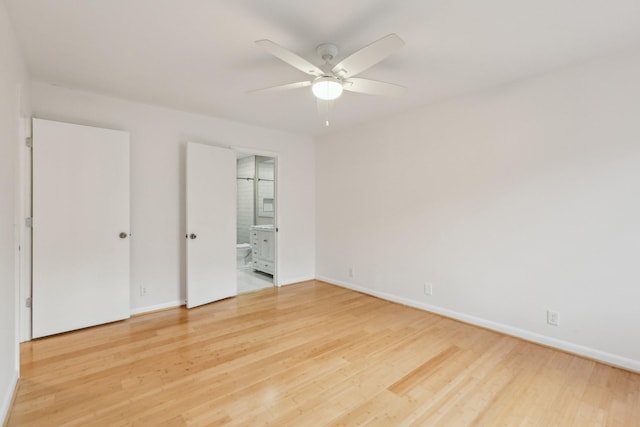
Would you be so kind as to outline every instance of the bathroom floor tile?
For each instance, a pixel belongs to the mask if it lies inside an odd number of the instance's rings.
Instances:
[[[251,269],[243,269],[237,271],[237,275],[238,293],[240,294],[266,288],[273,286],[273,276],[263,273],[254,271]]]

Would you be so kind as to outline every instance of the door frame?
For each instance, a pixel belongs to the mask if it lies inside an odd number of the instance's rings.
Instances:
[[[280,158],[278,152],[269,151],[256,149],[249,147],[230,146],[230,148],[239,153],[258,156],[269,157],[274,159],[274,179],[275,183],[274,188],[274,213],[273,217],[274,231],[274,250],[275,258],[274,263],[275,265],[273,277],[273,286],[278,288],[282,286],[278,279],[280,260],[278,240],[278,223],[280,199],[279,195],[280,177]]]
[[[32,151],[28,143],[31,136],[32,124],[32,117],[28,115],[21,115],[18,127],[18,155],[16,173],[17,184],[16,197],[16,235],[18,247],[16,246],[18,267],[16,302],[16,311],[18,332],[17,336],[20,342],[30,341],[32,337],[31,324],[31,308],[27,306],[27,300],[32,294],[31,274],[32,270],[32,254],[31,250],[32,236],[31,229],[26,222],[32,215]]]

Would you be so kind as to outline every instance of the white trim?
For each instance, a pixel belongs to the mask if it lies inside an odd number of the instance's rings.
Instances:
[[[159,304],[149,306],[134,308],[130,309],[130,315],[134,315],[151,312],[165,309],[179,307],[185,305],[185,301],[177,300]]]
[[[13,386],[12,390],[8,390],[2,401],[2,405],[0,407],[0,420],[2,420],[1,425],[5,425],[8,420],[9,411],[15,395],[17,388],[19,378],[19,374],[17,370],[14,370],[11,382]]]
[[[294,278],[289,278],[285,281],[284,281],[276,286],[279,286],[277,287],[290,285],[308,281],[315,280],[316,279],[314,275],[309,275],[311,276],[305,276]],[[321,280],[323,279],[319,279],[317,280]]]
[[[616,367],[631,371],[640,374],[640,361],[628,358],[570,342],[553,338],[533,332],[517,328],[504,324],[440,307],[415,301],[384,292],[377,291],[356,285],[322,276],[316,276],[318,280],[394,302],[440,315],[474,325],[554,348],[601,362]]]
[[[31,268],[32,260],[31,245],[32,229],[25,226],[25,218],[32,215],[31,184],[32,164],[31,149],[25,144],[26,138],[31,138],[31,117],[24,116],[20,118],[19,134],[18,163],[19,176],[17,180],[19,200],[19,212],[17,217],[19,230],[19,244],[21,249],[18,255],[20,264],[19,281],[17,293],[17,306],[16,304],[18,334],[19,342],[31,341],[31,308],[26,308],[26,299],[32,296],[31,287]]]

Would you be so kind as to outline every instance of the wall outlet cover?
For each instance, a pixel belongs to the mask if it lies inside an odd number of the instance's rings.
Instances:
[[[547,323],[550,325],[555,326],[559,326],[559,312],[554,311],[550,310],[547,310]]]
[[[433,287],[431,283],[425,282],[424,287],[424,291],[425,295],[433,295]]]

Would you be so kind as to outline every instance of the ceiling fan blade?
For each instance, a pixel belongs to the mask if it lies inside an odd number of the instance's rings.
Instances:
[[[311,86],[311,81],[303,81],[281,85],[260,89],[252,90],[246,93],[269,93],[282,91],[287,90],[294,89]]]
[[[322,70],[308,61],[283,47],[269,40],[265,39],[256,41],[255,43],[279,59],[307,74],[318,76],[323,74]]]
[[[335,74],[345,78],[359,74],[387,57],[399,49],[404,46],[404,42],[400,37],[395,34],[390,34],[382,38],[357,51],[343,60],[333,67],[332,72]]]
[[[392,96],[400,96],[405,92],[406,88],[402,86],[384,82],[360,78],[351,78],[343,81],[343,89],[348,91],[373,95]]]

